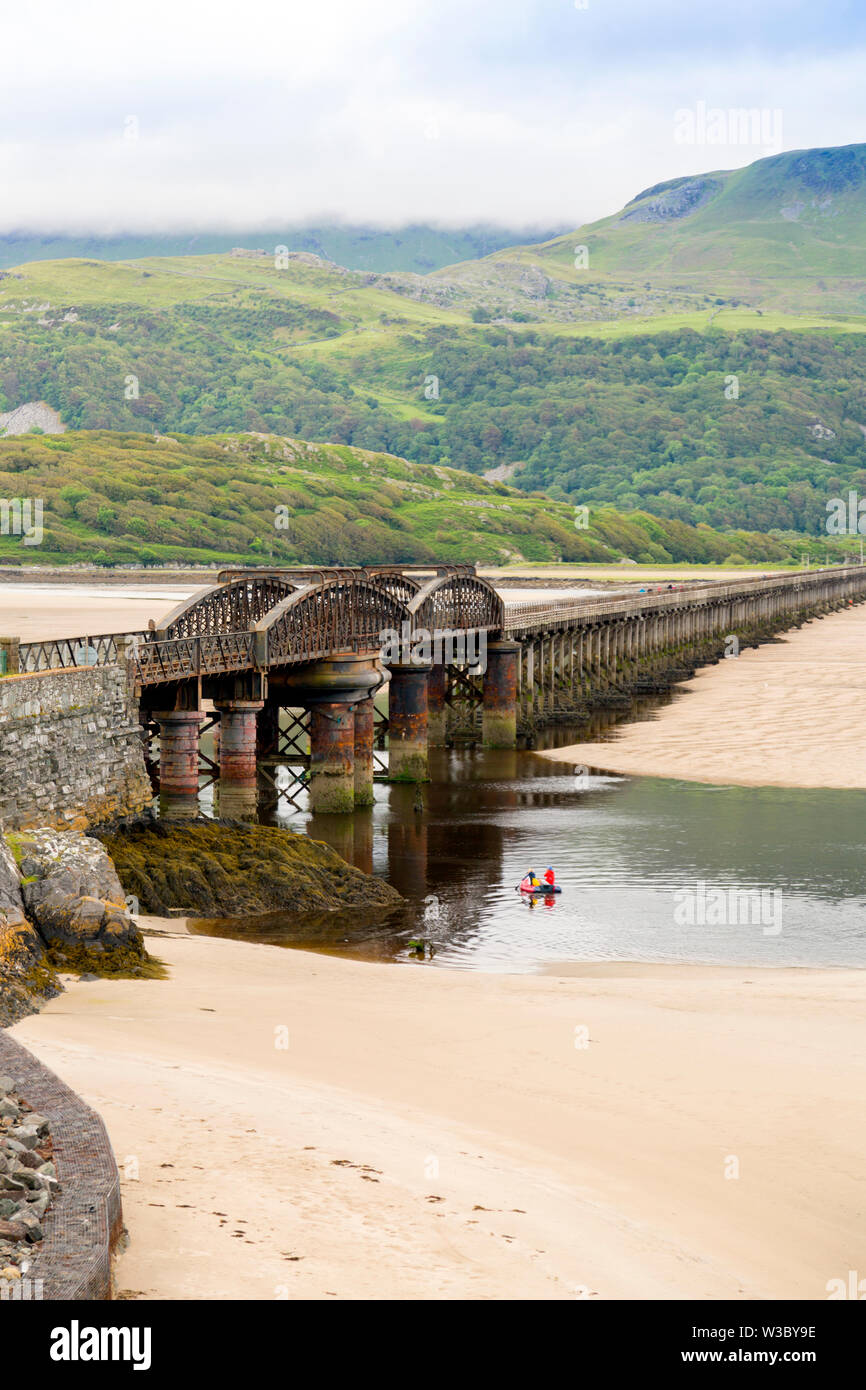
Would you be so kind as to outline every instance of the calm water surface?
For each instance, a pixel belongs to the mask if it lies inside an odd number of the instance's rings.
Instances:
[[[279,816],[280,823],[329,843],[348,860],[389,880],[410,904],[384,923],[331,915],[300,924],[285,917],[208,924],[209,932],[375,958],[440,966],[520,973],[554,962],[620,960],[850,966],[866,966],[866,880],[862,829],[866,821],[866,792],[720,787],[652,778],[625,778],[550,761],[533,752],[434,751],[421,811],[415,788],[377,783],[375,807],[352,817]],[[539,874],[552,863],[564,892],[532,907],[513,889],[529,867]],[[708,895],[721,888],[764,892],[763,918],[751,904],[726,904],[715,920],[712,903],[702,916],[696,892],[702,882]],[[548,746],[563,746],[589,734],[586,727],[549,731]],[[692,895],[696,920],[688,920],[684,892]]]

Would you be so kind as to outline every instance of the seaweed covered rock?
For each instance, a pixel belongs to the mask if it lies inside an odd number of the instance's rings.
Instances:
[[[402,898],[390,885],[347,864],[331,847],[287,830],[244,823],[203,821],[141,825],[102,837],[127,893],[137,896],[143,911],[163,916],[177,908],[202,917],[236,916],[277,911],[318,912],[370,907],[386,910],[401,906]]]
[[[0,1027],[5,1027],[36,1011],[43,1001],[59,993],[55,972],[46,957],[42,941],[25,914],[20,879],[14,858],[4,841],[0,838]]]
[[[6,835],[19,867],[24,910],[48,948],[51,960],[66,967],[114,974],[136,969],[147,959],[141,934],[126,908],[123,889],[112,863],[101,842],[77,832],[41,829]]]

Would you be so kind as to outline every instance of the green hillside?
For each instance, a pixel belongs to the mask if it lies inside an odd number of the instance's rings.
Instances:
[[[637,508],[691,525],[823,535],[828,499],[866,486],[866,306],[856,285],[866,281],[866,145],[775,156],[740,170],[677,180],[644,191],[616,216],[540,246],[515,247],[425,275],[353,271],[300,251],[278,266],[269,257],[182,256],[111,262],[83,259],[33,263],[0,273],[0,416],[30,402],[46,401],[70,429],[199,434],[251,431],[339,444],[494,476],[572,504]],[[588,246],[589,268],[574,268],[574,246]]]
[[[444,560],[487,563],[572,561],[713,562],[798,562],[806,552],[822,562],[827,554],[844,555],[845,542],[804,544],[798,537],[718,532],[636,512],[626,517],[609,508],[590,509],[588,527],[577,528],[574,508],[447,468],[412,464],[402,459],[341,446],[322,446],[275,436],[166,437],[128,433],[88,432],[0,440],[0,492],[6,498],[42,499],[41,543],[28,545],[20,535],[0,535],[0,562],[132,564],[187,563],[402,563]]]
[[[641,192],[618,213],[537,247],[499,252],[492,261],[533,261],[553,275],[577,283],[606,285],[623,279],[647,295],[646,280],[657,294],[666,289],[673,305],[682,297],[707,295],[739,300],[743,305],[791,314],[821,313],[844,316],[866,312],[866,144],[791,152],[765,158],[737,171],[716,171],[668,181]],[[575,246],[587,246],[588,269],[575,270]]]

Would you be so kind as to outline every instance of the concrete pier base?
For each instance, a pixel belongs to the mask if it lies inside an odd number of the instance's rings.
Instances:
[[[520,643],[503,640],[489,642],[487,648],[487,667],[483,680],[482,735],[485,746],[493,748],[512,748],[516,747],[517,725],[517,681]]]
[[[372,699],[358,702],[354,707],[354,805],[360,807],[373,805],[374,799],[374,703]]]
[[[160,727],[159,800],[160,816],[166,820],[194,817],[199,813],[198,792],[199,772],[198,761],[199,731],[205,717],[200,710],[175,710],[158,712],[154,716]]]
[[[310,716],[310,781],[309,786],[310,808],[313,813],[324,814],[352,812],[355,804],[354,745],[354,717],[352,704],[323,701],[312,708]]]
[[[429,666],[390,666],[391,678],[389,690],[389,780],[400,782],[423,782],[428,780],[427,699],[427,682]]]

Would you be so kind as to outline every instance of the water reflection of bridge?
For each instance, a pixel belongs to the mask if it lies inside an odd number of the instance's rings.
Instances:
[[[203,730],[215,737],[214,753],[204,759],[209,775],[219,779],[221,814],[253,814],[258,799],[308,788],[313,811],[339,814],[372,804],[377,745],[388,748],[387,776],[394,782],[425,782],[428,748],[467,736],[491,747],[514,748],[518,734],[601,702],[615,705],[639,691],[663,687],[704,661],[716,659],[731,638],[744,645],[866,596],[866,567],[855,566],[597,599],[504,604],[496,589],[466,565],[356,567],[352,568],[227,570],[147,632],[29,643],[6,640],[8,669],[30,671],[125,661],[139,699],[142,723],[150,739],[159,737],[158,783],[166,815],[196,813]],[[292,765],[292,782],[278,789],[275,768]]]

